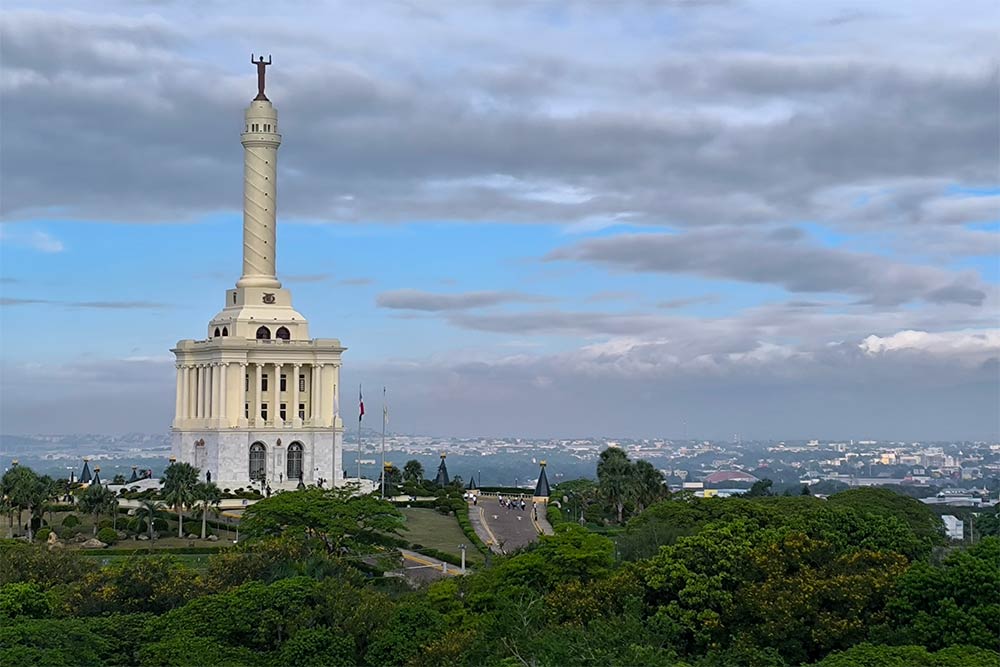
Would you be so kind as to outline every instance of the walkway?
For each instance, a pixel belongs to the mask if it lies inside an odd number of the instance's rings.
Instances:
[[[525,510],[506,508],[500,505],[496,497],[480,496],[477,505],[470,505],[469,512],[470,520],[479,537],[496,553],[509,553],[537,540],[539,532],[549,533],[545,529],[549,524],[533,521],[531,502],[527,503]],[[539,517],[544,521],[544,506],[539,506]]]

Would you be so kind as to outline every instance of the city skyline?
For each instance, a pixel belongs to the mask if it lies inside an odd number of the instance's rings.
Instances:
[[[569,437],[591,434],[769,438],[988,439],[1000,436],[1000,365],[996,73],[988,16],[1000,17],[995,5],[960,15],[924,2],[868,14],[840,4],[781,10],[786,36],[754,30],[775,20],[767,5],[736,8],[720,3],[472,7],[439,14],[432,5],[325,6],[313,16],[268,17],[268,31],[254,29],[261,16],[220,19],[170,4],[137,12],[127,3],[105,2],[88,14],[13,2],[2,14],[3,118],[0,318],[3,334],[0,416],[4,431],[166,432],[174,400],[172,345],[195,336],[239,275],[241,179],[238,125],[254,81],[245,59],[250,52],[273,54],[267,89],[283,114],[278,200],[278,275],[317,331],[332,331],[345,344],[343,387],[367,386],[369,415],[378,421],[378,390],[388,385],[394,429],[437,435]],[[347,425],[358,419],[348,390],[340,405]],[[595,40],[610,51],[602,57],[586,47]],[[922,39],[932,20],[937,39]]]

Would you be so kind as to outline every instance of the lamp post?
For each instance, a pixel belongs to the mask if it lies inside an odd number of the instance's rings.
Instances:
[[[459,549],[461,550],[461,573],[464,574],[466,573],[466,546],[464,543],[459,545]]]

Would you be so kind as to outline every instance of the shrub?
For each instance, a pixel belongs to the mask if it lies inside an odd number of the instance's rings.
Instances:
[[[167,521],[157,516],[153,521],[153,528],[156,533],[169,531],[169,527]]]
[[[98,529],[101,530],[107,528],[113,528],[114,524],[111,519],[102,519],[98,524]]]
[[[132,517],[127,524],[127,530],[134,533],[141,534],[146,534],[148,527],[145,517]]]
[[[68,514],[62,521],[62,526],[69,528],[74,528],[80,524],[80,519],[76,515],[72,514]]]
[[[56,529],[56,533],[59,538],[63,540],[68,540],[73,538],[80,531],[74,527],[67,527],[63,526]]]
[[[35,536],[38,541],[43,542],[47,540],[52,531],[51,529],[46,527],[47,528],[42,528],[38,530]]]
[[[100,528],[97,534],[97,539],[106,544],[112,544],[116,543],[118,539],[117,532],[110,527]]]

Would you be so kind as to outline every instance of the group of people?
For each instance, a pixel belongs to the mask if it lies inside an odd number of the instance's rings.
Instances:
[[[523,498],[518,502],[518,500],[505,498],[501,495],[498,495],[498,501],[500,505],[507,508],[508,510],[515,509],[525,510],[526,504]]]

